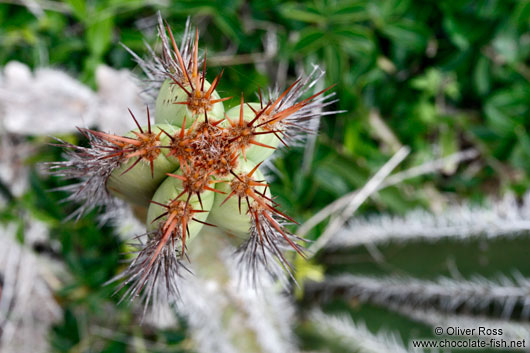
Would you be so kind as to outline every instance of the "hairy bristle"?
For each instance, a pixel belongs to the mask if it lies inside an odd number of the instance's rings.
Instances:
[[[141,235],[136,238],[138,242],[130,245],[136,249],[134,252],[136,256],[131,260],[127,269],[106,283],[112,283],[118,281],[122,281],[114,293],[117,293],[126,286],[129,286],[123,295],[121,301],[127,299],[131,301],[139,296],[144,301],[145,309],[152,303],[171,303],[179,297],[178,283],[181,269],[186,269],[182,262],[179,249],[175,247],[175,242],[163,240],[164,234],[163,229],[159,228],[158,230]]]
[[[78,219],[88,212],[97,207],[109,206],[110,207],[116,203],[107,191],[106,182],[113,170],[120,166],[123,160],[123,156],[119,148],[105,140],[90,130],[84,129],[78,129],[88,139],[89,147],[83,147],[74,145],[59,139],[56,140],[60,143],[54,145],[65,149],[66,161],[55,162],[47,163],[48,170],[51,175],[57,176],[68,180],[73,179],[79,181],[76,183],[56,188],[55,191],[63,191],[69,194],[63,201],[72,201],[81,204],[75,211],[68,216],[66,220],[74,219]]]
[[[275,267],[279,264],[288,273],[292,280],[296,282],[293,272],[293,267],[283,253],[288,250],[294,250],[302,256],[305,256],[304,248],[297,243],[305,240],[290,233],[284,229],[278,217],[264,210],[259,211],[259,207],[253,207],[250,211],[253,215],[253,219],[250,231],[250,237],[239,247],[237,251],[240,263],[245,266],[250,277],[251,283],[256,282],[259,277],[257,274],[262,270],[267,271],[274,278],[280,278],[282,271]]]

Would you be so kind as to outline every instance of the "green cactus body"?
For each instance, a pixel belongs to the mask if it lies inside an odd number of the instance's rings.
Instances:
[[[204,113],[196,113],[193,108],[186,104],[191,98],[186,91],[175,83],[170,79],[166,79],[163,83],[161,87],[155,103],[155,122],[163,124],[171,124],[181,128],[185,118],[187,128],[191,126],[194,120],[199,119],[204,121]],[[220,101],[209,105],[207,113],[208,117],[218,120],[223,118],[224,110],[224,105]],[[221,98],[215,89],[211,94],[211,100],[218,100]],[[209,82],[205,80],[203,91],[208,91],[211,86]],[[187,85],[188,92],[193,95],[197,93],[191,90],[191,86]]]
[[[148,231],[156,230],[167,221],[168,216],[158,218],[163,214],[169,210],[159,204],[167,205],[176,199],[186,203],[189,194],[184,194],[177,198],[184,190],[181,180],[171,177],[167,177],[157,189],[152,198],[153,203],[149,206],[147,217],[147,227]],[[203,223],[207,219],[214,200],[214,192],[206,191],[200,195],[201,200],[195,195],[191,196],[188,201],[190,207],[194,210],[201,211],[192,216]],[[187,226],[190,239],[199,233],[204,225],[191,219]],[[177,171],[174,173],[178,174],[181,172]]]
[[[268,134],[264,134],[253,136],[254,140],[259,143],[271,147],[263,147],[258,145],[252,144],[249,145],[245,152],[245,157],[256,163],[260,163],[269,157],[280,143],[280,141],[273,132]],[[243,120],[248,123],[252,121],[256,118],[256,112],[260,112],[261,108],[261,103],[245,103],[243,106]],[[241,104],[232,108],[226,112],[226,117],[234,123],[238,123],[240,118]],[[253,125],[255,126],[262,122],[266,122],[267,116],[257,118]],[[264,132],[268,130],[262,127],[258,127],[256,132]]]
[[[252,216],[249,212],[249,209],[246,200],[241,200],[236,196],[226,199],[232,193],[231,182],[217,184],[216,188],[225,194],[216,194],[208,222],[213,224],[221,228],[227,232],[243,238],[248,235],[252,222]],[[240,161],[238,170],[247,175],[256,165],[250,161]],[[258,186],[256,191],[263,193],[270,198],[270,192],[264,187]],[[255,170],[254,179],[259,180],[266,180],[259,170]],[[229,181],[234,181],[234,177]]]
[[[109,192],[129,202],[143,207],[147,207],[154,193],[159,185],[166,177],[166,173],[173,171],[178,168],[178,164],[175,160],[166,158],[167,153],[167,149],[161,148],[159,153],[153,161],[153,168],[152,172],[150,162],[143,159],[137,162],[137,158],[130,158],[118,168],[114,170],[107,181],[107,188]],[[170,134],[176,131],[176,128],[171,125],[165,124],[160,124],[152,126],[152,132],[156,135],[160,134],[158,142],[159,146],[165,146],[170,143],[170,139],[159,129],[162,129]],[[133,132],[133,131],[138,133],[140,129],[136,129],[125,136],[133,138],[137,136]],[[147,131],[148,127],[143,127],[143,131]]]

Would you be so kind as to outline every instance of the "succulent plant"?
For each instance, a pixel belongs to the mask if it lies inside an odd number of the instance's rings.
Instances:
[[[89,147],[80,147],[60,141],[59,145],[68,149],[68,160],[51,164],[52,173],[68,178],[82,179],[79,183],[62,188],[72,193],[68,199],[83,203],[72,216],[79,217],[94,207],[105,206],[107,212],[115,206],[118,198],[133,206],[137,216],[145,222],[147,240],[140,245],[137,254],[128,267],[117,279],[124,279],[122,286],[130,285],[125,296],[133,298],[142,294],[147,303],[163,288],[168,297],[175,297],[178,293],[179,270],[195,238],[207,227],[217,227],[239,250],[243,265],[255,270],[259,264],[279,263],[290,273],[292,268],[283,251],[288,248],[304,257],[301,239],[287,230],[285,224],[295,221],[281,210],[271,193],[268,183],[259,168],[277,148],[298,142],[304,133],[311,133],[312,121],[320,116],[323,107],[333,103],[327,88],[311,95],[310,91],[324,73],[317,66],[308,77],[301,77],[283,91],[269,90],[267,97],[259,90],[256,101],[248,101],[241,95],[237,106],[226,111],[223,103],[233,97],[221,97],[216,90],[222,76],[222,72],[210,83],[206,76],[206,53],[199,55],[199,31],[192,32],[189,20],[179,47],[168,24],[159,18],[159,34],[162,44],[162,52],[148,60],[141,59],[132,53],[149,78],[148,89],[156,96],[153,122],[147,107],[147,123],[143,127],[132,111],[128,110],[137,127],[124,136],[84,128],[79,130],[89,141]]]

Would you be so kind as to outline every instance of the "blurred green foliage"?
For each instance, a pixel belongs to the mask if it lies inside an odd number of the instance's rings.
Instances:
[[[403,213],[419,205],[426,207],[450,197],[478,199],[510,190],[522,194],[530,186],[530,103],[530,0],[457,0],[435,1],[390,0],[238,1],[191,0],[163,3],[146,0],[69,0],[64,2],[45,2],[43,14],[33,13],[22,6],[0,4],[0,67],[12,60],[22,61],[33,67],[50,66],[64,69],[95,88],[94,70],[102,62],[117,68],[136,67],[129,55],[118,43],[123,43],[141,55],[147,54],[143,41],[155,44],[155,14],[159,10],[177,32],[182,31],[187,15],[200,27],[202,44],[214,62],[231,48],[232,60],[226,60],[225,74],[219,88],[225,95],[238,95],[241,90],[249,97],[259,88],[274,86],[275,80],[263,66],[239,59],[264,52],[263,41],[269,31],[277,37],[277,56],[264,61],[267,70],[288,63],[288,84],[296,77],[295,66],[309,68],[314,63],[326,67],[326,85],[337,84],[334,90],[340,100],[333,108],[347,112],[324,118],[314,154],[301,170],[303,148],[288,149],[275,163],[279,172],[272,186],[283,208],[301,222],[340,196],[363,185],[402,144],[412,147],[412,156],[399,167],[403,169],[468,148],[476,148],[481,154],[471,167],[449,167],[441,174],[423,176],[385,190],[361,208],[360,213],[385,211]],[[87,321],[121,328],[113,337],[98,336],[97,352],[126,352],[127,335],[139,336],[150,342],[165,342],[181,348],[186,347],[185,332],[179,329],[153,332],[137,327],[126,308],[117,306],[110,288],[100,286],[117,271],[120,250],[119,241],[108,228],[97,229],[94,214],[76,224],[61,222],[73,206],[57,203],[64,195],[47,193],[61,181],[44,179],[32,174],[32,192],[21,199],[11,200],[10,207],[0,215],[2,220],[16,219],[17,210],[27,209],[51,225],[53,237],[62,244],[60,257],[65,261],[73,277],[58,297],[66,311],[64,323],[56,327],[52,342],[56,350],[62,352],[81,352],[95,342],[83,342]],[[395,261],[413,274],[422,263],[409,262],[423,248],[402,251]],[[60,153],[51,147],[44,147],[37,160],[59,160]],[[374,122],[375,114],[394,136],[390,140]],[[474,260],[466,259],[464,254],[456,254],[466,271]],[[221,68],[213,66],[208,74],[213,77]],[[453,250],[443,245],[440,256]],[[322,228],[316,228],[310,237],[316,238]],[[363,269],[364,264],[357,264],[355,270]],[[157,352],[156,344],[148,351]],[[300,336],[307,338],[302,327]],[[375,271],[367,265],[367,273]]]

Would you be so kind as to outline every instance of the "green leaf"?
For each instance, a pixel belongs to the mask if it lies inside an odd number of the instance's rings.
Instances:
[[[436,95],[440,89],[443,81],[443,77],[441,71],[436,68],[430,68],[424,75],[414,78],[411,82],[411,86],[414,88],[425,92],[432,96]]]
[[[520,1],[517,7],[513,13],[512,16],[513,22],[519,27],[524,30],[525,29],[527,30],[530,26],[530,0],[525,0],[527,1]]]
[[[309,27],[305,29],[300,33],[300,38],[294,47],[294,51],[305,52],[309,52],[314,51],[320,48],[325,46],[327,42],[325,40],[325,34],[322,30]]]
[[[326,46],[324,49],[325,54],[324,59],[325,65],[327,72],[327,77],[333,82],[340,82],[343,80],[343,76],[347,73],[345,72],[346,60],[346,55],[335,47],[333,46]]]
[[[474,85],[477,91],[480,95],[484,95],[488,93],[490,89],[491,83],[490,73],[489,62],[487,58],[482,55],[478,60],[473,73],[473,79]]]
[[[345,128],[344,139],[344,146],[352,155],[356,155],[357,144],[360,143],[359,128],[359,122],[353,119],[349,119],[346,124]]]
[[[244,38],[241,32],[240,23],[238,19],[234,14],[230,14],[225,11],[222,15],[216,15],[214,18],[216,24],[226,36],[230,38],[236,42],[243,43],[244,45]]]
[[[334,10],[330,17],[331,23],[346,23],[350,24],[356,22],[364,21],[369,19],[370,15],[368,11],[367,5],[367,1],[362,0],[358,1],[347,1],[342,4],[338,5]]]
[[[348,28],[343,28],[334,30],[332,34],[338,46],[343,48],[346,51],[352,55],[358,56],[373,51],[375,46],[373,41],[371,37],[371,33],[363,26],[352,26]]]
[[[529,114],[529,109],[528,102],[530,99],[530,88],[527,86],[514,86],[513,88],[509,88],[497,91],[486,102],[484,110],[492,128],[498,132],[505,135],[510,135],[514,133],[515,129],[518,124],[524,124]]]
[[[514,63],[517,61],[519,54],[519,50],[518,35],[514,28],[508,27],[503,27],[503,29],[496,37],[493,41],[493,46],[496,52],[501,55],[503,59],[510,63]]]
[[[426,47],[429,36],[429,31],[423,24],[407,19],[403,19],[398,22],[385,24],[381,29],[384,34],[397,46],[403,46],[416,51],[422,50]]]
[[[86,36],[89,48],[94,57],[100,58],[107,50],[111,42],[111,39],[114,22],[113,17],[105,17],[90,24],[87,29]]]
[[[454,45],[463,50],[467,49],[469,47],[470,43],[466,35],[466,30],[468,29],[462,27],[453,17],[448,17],[444,18],[443,24],[445,29]]]
[[[280,13],[287,19],[311,23],[322,23],[327,21],[327,17],[320,13],[315,9],[301,4],[291,3],[285,3],[280,9]]]
[[[86,1],[84,0],[66,0],[65,2],[69,5],[70,5],[71,9],[74,14],[80,21],[84,21],[88,20],[87,15]]]

